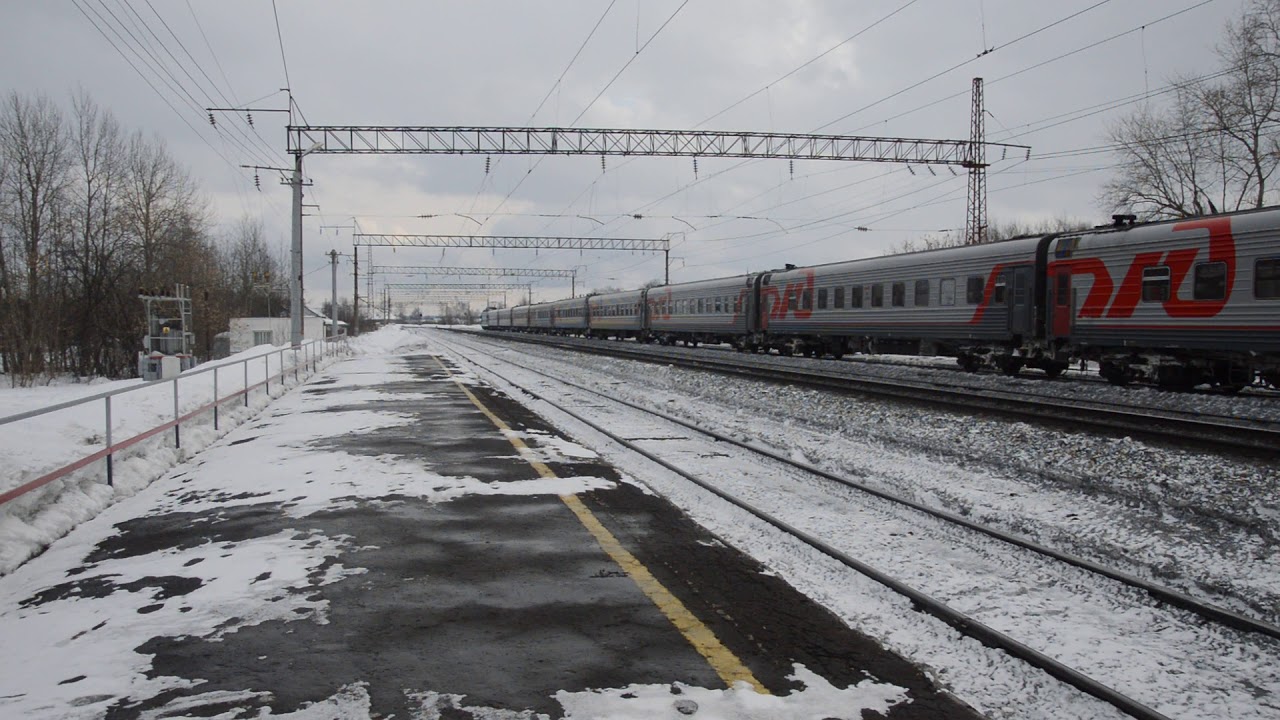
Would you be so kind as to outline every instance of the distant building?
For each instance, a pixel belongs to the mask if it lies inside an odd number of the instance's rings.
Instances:
[[[291,339],[291,322],[289,317],[245,317],[230,319],[229,342],[229,352],[233,354],[262,344],[277,345],[288,343]],[[328,327],[332,321],[309,308],[304,308],[302,340],[318,340],[328,336]],[[338,335],[345,335],[347,331],[347,322],[338,321]]]

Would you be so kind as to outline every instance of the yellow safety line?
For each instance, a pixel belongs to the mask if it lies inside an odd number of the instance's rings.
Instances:
[[[695,616],[683,603],[661,584],[643,564],[631,554],[582,502],[575,494],[561,494],[560,498],[594,537],[602,549],[617,563],[692,645],[707,661],[727,685],[732,686],[740,680],[750,684],[757,693],[770,694],[735,654],[723,645],[710,629]],[[556,478],[555,472],[538,459],[533,452],[512,430],[504,421],[493,413],[463,384],[454,375],[449,368],[436,356],[436,361],[470,400],[496,427],[500,429],[526,462],[543,478]]]

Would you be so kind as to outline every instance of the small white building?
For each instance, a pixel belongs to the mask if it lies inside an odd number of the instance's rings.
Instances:
[[[289,317],[243,317],[231,319],[229,331],[230,341],[230,353],[237,353],[259,345],[281,345],[291,341],[291,322]],[[318,340],[328,336],[328,327],[331,323],[330,319],[319,314],[309,308],[305,308],[303,320],[303,340]],[[339,335],[345,334],[347,323],[339,321],[338,326]]]

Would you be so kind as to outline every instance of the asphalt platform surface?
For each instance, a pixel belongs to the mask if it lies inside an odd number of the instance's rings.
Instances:
[[[150,603],[132,612],[148,613],[167,607],[202,614],[195,590],[208,581],[178,573],[155,574],[124,585],[101,573],[108,562],[223,549],[282,534],[343,538],[344,551],[308,568],[309,586],[281,591],[267,601],[302,592],[310,607],[323,606],[323,622],[303,607],[297,618],[225,619],[234,631],[199,634],[139,631],[133,651],[151,659],[145,677],[170,679],[157,693],[86,695],[72,704],[105,718],[164,717],[178,707],[191,716],[255,717],[260,712],[287,713],[321,701],[354,682],[367,688],[371,717],[422,718],[422,691],[465,697],[465,706],[563,716],[555,692],[672,683],[723,689],[727,682],[557,494],[458,494],[445,501],[392,490],[385,497],[344,499],[300,516],[295,507],[309,493],[305,455],[265,456],[251,468],[234,460],[275,430],[305,437],[307,425],[326,412],[393,413],[402,419],[395,425],[307,439],[308,451],[423,464],[438,476],[467,476],[491,487],[537,478],[529,463],[432,355],[398,357],[399,375],[358,390],[342,382],[344,363],[337,363],[189,462],[200,472],[180,467],[116,509],[93,539],[57,582],[31,592],[21,605],[29,612],[58,612],[59,600],[95,601],[122,592],[149,592]],[[590,514],[770,692],[779,696],[796,690],[792,668],[799,663],[840,688],[869,679],[906,688],[909,700],[892,706],[890,719],[978,717],[934,686],[921,671],[860,634],[740,553],[711,536],[662,499],[626,482],[576,494]],[[563,444],[556,431],[517,402],[476,382],[466,388],[533,448]],[[295,498],[229,496],[224,505],[187,511],[184,503],[206,502],[222,491],[212,479],[257,472],[263,482],[296,481]],[[573,457],[547,450],[545,466],[562,478],[590,477],[618,481],[617,471],[592,457]],[[470,712],[441,704],[436,718],[469,718]],[[245,574],[261,581],[283,569],[269,564]],[[52,702],[45,717],[81,716]],[[321,577],[340,564],[345,574],[322,583]],[[197,570],[200,556],[183,563]]]

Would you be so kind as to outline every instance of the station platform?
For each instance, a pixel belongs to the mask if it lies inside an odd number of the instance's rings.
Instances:
[[[400,356],[361,357],[339,362],[141,493],[109,509],[0,582],[6,654],[0,716],[38,718],[236,717],[433,718],[687,717],[976,718],[977,714],[936,688],[920,670],[861,635],[751,559],[728,547],[515,402],[424,351]]]

